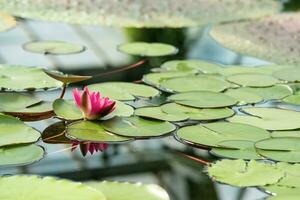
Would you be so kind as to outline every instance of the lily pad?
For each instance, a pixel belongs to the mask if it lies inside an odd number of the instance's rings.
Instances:
[[[255,126],[265,129],[270,130],[291,130],[300,128],[300,112],[289,110],[274,108],[251,107],[250,107],[248,108],[243,108],[240,110],[250,115],[245,116],[237,115],[236,115],[231,118],[228,119],[228,121],[252,125]]]
[[[64,74],[60,72],[52,71],[44,69],[44,72],[49,76],[52,78],[62,82],[66,84],[73,83],[75,83],[87,80],[92,78],[92,76],[84,76],[72,75]]]
[[[16,22],[15,18],[7,14],[0,12],[0,32],[3,32],[8,30],[16,26],[17,22]]]
[[[168,122],[153,120],[146,119],[138,117],[134,117],[126,118],[115,117],[115,118],[103,122],[102,125],[104,129],[115,134],[127,137],[131,137],[139,139],[142,139],[156,137],[160,137],[170,133],[176,129],[176,126]]]
[[[210,166],[209,166],[207,170],[210,177],[219,182],[235,186],[244,187],[259,186],[263,186],[269,184],[273,184],[279,181],[285,175],[283,171],[279,169],[274,165],[268,163],[258,162],[254,160],[247,162],[243,160],[229,160],[223,159],[225,160],[218,161]]]
[[[164,121],[176,122],[181,121],[187,120],[189,117],[186,115],[182,113],[183,114],[176,113],[178,114],[172,114],[164,112],[161,107],[143,107],[135,110],[135,115],[137,116],[149,118],[156,119]]]
[[[276,184],[279,186],[291,187],[298,188],[299,193],[300,195],[300,164],[291,164],[284,162],[281,162],[277,163],[277,168],[281,169],[281,170],[285,171],[286,175]]]
[[[296,95],[292,95],[284,98],[282,101],[285,103],[296,105],[300,105],[300,94],[294,94]]]
[[[148,98],[154,97],[158,95],[159,95],[159,91],[149,86],[138,84],[122,82],[106,82],[108,83],[93,84],[88,86],[91,92],[92,91],[96,92],[100,92],[101,96],[107,96],[112,99],[116,100],[125,101],[135,100],[137,97]]]
[[[296,130],[292,131],[275,131],[271,132],[271,136],[274,137],[300,137],[300,132],[299,130]]]
[[[31,143],[35,142],[39,139],[40,135],[40,133],[32,128],[28,126],[21,121],[14,117],[1,114],[0,115],[0,134],[1,138],[0,143],[0,147],[2,146],[6,146],[10,145],[19,144]]]
[[[296,137],[278,137],[274,138],[271,138],[257,142],[255,145],[259,154],[272,160],[287,162],[300,162],[300,138]]]
[[[299,54],[300,52],[298,45],[300,41],[298,36],[299,28],[300,15],[297,11],[293,13],[286,13],[265,17],[258,20],[237,22],[219,25],[213,28],[210,33],[215,40],[226,47],[242,54],[252,56],[280,64],[300,64]]]
[[[282,65],[269,64],[269,65],[250,66],[231,65],[225,67],[220,69],[219,72],[221,74],[224,76],[230,76],[238,74],[258,73],[260,74],[271,75],[276,71],[287,68],[290,68],[290,66]]]
[[[79,141],[83,141],[107,143],[115,143],[126,142],[132,140],[132,139],[119,136],[107,131],[103,128],[102,124],[98,122],[88,121],[78,121],[80,122],[75,122],[67,126],[66,132],[66,136],[72,139]]]
[[[81,45],[75,44],[70,43],[61,41],[33,41],[24,44],[23,47],[25,50],[34,53],[38,53],[47,55],[48,54],[56,55],[71,54],[79,53],[84,51],[85,49],[85,47]]]
[[[252,126],[236,123],[220,122],[212,123],[190,126],[184,127],[179,129],[176,134],[176,138],[185,143],[205,147],[219,147],[219,143],[229,140],[237,140],[250,141],[255,142],[263,139],[270,138],[269,134],[266,130],[262,129]]]
[[[215,147],[210,151],[211,153],[220,157],[230,158],[237,159],[244,159],[248,160],[255,159],[262,159],[262,157],[258,155],[254,146],[254,142],[250,141],[240,140],[227,140],[229,141],[225,141],[218,143],[218,146],[220,147]]]
[[[10,65],[0,65],[0,88],[3,90],[8,91],[18,91],[31,90],[29,91],[40,89],[45,89],[45,90],[53,88],[58,88],[62,86],[62,83],[51,78],[47,75],[45,74],[41,68],[33,67],[20,66]]]
[[[292,68],[288,68],[280,70],[274,72],[273,75],[274,76],[282,80],[290,82],[300,82],[300,68],[294,67]]]
[[[3,112],[10,112],[18,110],[21,110],[29,107],[42,101],[33,97],[17,93],[0,93],[0,111]]]
[[[44,157],[44,149],[41,147],[37,145],[33,144],[28,144],[30,145],[24,145],[0,147],[0,166],[22,165],[27,165],[36,162],[40,160]],[[1,197],[4,191],[1,191],[0,198],[0,200],[3,196]],[[2,185],[0,189],[3,189]],[[3,198],[6,199],[8,198]]]
[[[277,82],[278,84],[278,79],[275,78],[269,75],[262,74],[256,73],[244,73],[242,74],[237,74],[229,76],[227,78],[228,81],[239,85],[241,86],[256,87],[269,87],[275,85]]]
[[[127,43],[119,45],[118,48],[119,51],[127,54],[140,56],[145,57],[155,57],[171,55],[177,54],[178,50],[177,48],[173,46],[168,44],[158,43],[135,42],[130,42],[132,43]]]
[[[236,113],[234,111],[228,108],[218,108],[206,109],[202,109],[185,106],[175,103],[169,103],[161,106],[162,111],[166,113],[180,115],[187,115],[190,120],[214,120],[227,118],[232,116]]]
[[[13,176],[4,176],[0,178],[0,186],[1,190],[0,195],[0,199],[13,200],[29,199],[60,200],[64,199],[65,200],[83,199],[96,200],[106,200],[102,192],[83,184],[79,183],[72,182],[68,180],[59,179],[52,177],[40,177],[33,175],[17,175]]]
[[[263,186],[262,189],[268,193],[276,194],[276,196],[278,195],[282,196],[280,195],[292,195],[294,194],[299,196],[300,194],[300,189],[298,188],[287,187],[283,186],[278,186],[277,184],[273,184],[275,185]]]
[[[223,107],[232,106],[238,103],[237,100],[236,100],[229,96],[222,93],[211,92],[207,91],[200,91],[196,92],[190,92],[175,94],[170,96],[168,100],[174,101],[179,104],[199,108],[219,108]]]
[[[67,144],[71,143],[71,140],[65,136],[65,132],[67,124],[63,121],[52,124],[53,125],[48,126],[43,132],[42,135],[42,139],[44,143],[55,144]]]
[[[231,86],[231,84],[226,81],[219,78],[216,78],[211,76],[201,75],[202,76],[197,76],[193,77],[189,76],[170,79],[163,81],[160,83],[160,87],[172,92],[185,92],[202,91],[206,91],[219,92],[223,91]]]
[[[237,100],[238,100],[238,105],[254,104],[263,101],[263,98],[260,96],[254,93],[248,92],[245,90],[241,89],[237,88],[239,89],[232,89],[226,90],[225,94]]]
[[[124,182],[112,182],[104,181],[102,182],[87,182],[86,184],[102,192],[108,200],[120,200],[121,197],[122,199],[123,200],[136,200],[140,199],[147,200],[169,200],[169,197],[166,191],[162,188],[157,185],[151,184],[132,183]]]
[[[166,70],[168,71],[172,71],[187,72],[192,71],[199,72],[207,74],[214,74],[218,73],[221,68],[222,67],[218,64],[213,63],[201,60],[171,60],[173,61],[168,61],[164,63],[161,67],[161,68]]]

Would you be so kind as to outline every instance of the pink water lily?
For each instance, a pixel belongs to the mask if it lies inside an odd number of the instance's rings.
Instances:
[[[94,120],[102,117],[105,116],[114,111],[115,107],[115,101],[110,100],[108,97],[101,97],[99,92],[90,92],[88,88],[86,87],[85,87],[82,93],[77,89],[77,88],[72,91],[74,101],[75,101],[76,106],[80,109],[83,114],[84,118],[90,120]]]
[[[91,155],[95,152],[102,151],[106,150],[108,148],[108,144],[104,143],[102,143],[84,142],[82,143],[78,141],[72,141],[72,147],[71,151],[74,151],[78,146],[79,144],[81,152],[83,156],[86,156],[89,151]]]

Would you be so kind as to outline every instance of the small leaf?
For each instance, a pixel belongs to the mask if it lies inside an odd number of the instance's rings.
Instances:
[[[91,79],[93,77],[91,76],[83,76],[73,75],[69,75],[54,71],[44,69],[43,71],[49,76],[52,78],[53,78],[66,84],[73,83],[75,83]]]

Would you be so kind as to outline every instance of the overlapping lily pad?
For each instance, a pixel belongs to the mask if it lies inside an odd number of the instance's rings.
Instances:
[[[52,77],[52,78],[62,82],[66,84],[79,82],[87,80],[92,78],[92,76],[85,76],[71,75],[65,74],[58,72],[49,70],[45,70],[44,68],[44,72],[49,76]]]
[[[237,88],[239,89],[232,89],[226,90],[225,94],[237,100],[238,100],[238,105],[253,104],[258,103],[263,101],[263,98],[260,96],[254,93],[248,92],[248,91],[241,88]]]
[[[34,42],[29,42],[24,44],[23,47],[25,50],[30,52],[43,54],[47,55],[48,54],[56,55],[71,54],[79,53],[85,50],[85,47],[81,45],[77,44],[70,43],[61,41],[32,41]]]
[[[263,129],[272,130],[291,130],[300,128],[300,112],[289,110],[274,108],[251,107],[250,107],[248,108],[243,108],[240,110],[250,115],[243,116],[241,115],[236,115],[231,118],[227,119],[231,122],[234,122],[247,124],[263,128]]]
[[[176,102],[176,103],[188,106],[199,108],[219,108],[223,107],[232,106],[238,103],[239,102],[235,99],[229,96],[222,93],[211,92],[207,91],[199,91],[197,92],[189,92],[176,94],[169,97],[169,100]]]
[[[90,90],[91,91],[100,92],[102,96],[107,96],[112,99],[116,100],[127,101],[134,100],[137,98],[135,97],[149,98],[157,96],[160,92],[157,90],[149,86],[138,84],[122,82],[109,82],[105,83],[93,84],[88,86]]]
[[[298,130],[293,130],[291,131],[273,131],[271,134],[272,137],[300,137],[300,131]]]
[[[227,77],[227,80],[231,82],[242,86],[255,87],[269,87],[274,85],[279,82],[278,81],[277,79],[269,75],[262,74],[258,73],[245,73],[241,74],[237,74],[233,75]]]
[[[223,159],[225,160],[218,161],[210,166],[209,166],[207,170],[210,177],[219,182],[235,186],[243,187],[256,186],[262,186],[275,183],[279,181],[285,175],[283,171],[279,169],[274,165],[270,164],[271,163],[258,162],[254,160],[247,162],[243,160],[229,160]]]
[[[17,23],[16,22],[15,18],[9,15],[2,12],[0,12],[0,32],[3,32],[8,30],[16,26]]]
[[[185,106],[175,103],[168,103],[161,106],[162,111],[166,113],[178,115],[187,115],[190,120],[215,120],[227,118],[232,116],[235,112],[232,110],[228,108],[220,108],[202,109]]]
[[[283,99],[282,101],[285,103],[296,105],[300,105],[300,94],[298,93],[295,94],[290,96],[289,96]]]
[[[131,137],[139,139],[142,139],[156,137],[160,137],[170,133],[176,129],[176,126],[168,122],[154,120],[150,120],[138,117],[133,117],[125,118],[115,117],[115,118],[103,122],[102,125],[104,129],[115,134],[127,137]]]
[[[41,68],[33,67],[20,66],[8,65],[0,65],[0,88],[3,90],[8,91],[6,90],[15,91],[32,90],[43,89],[48,90],[46,89],[58,88],[62,86],[62,83],[52,78],[45,74]]]
[[[272,75],[273,73],[273,72],[287,68],[289,68],[292,66],[280,65],[270,64],[268,65],[249,66],[234,65],[230,65],[220,69],[219,72],[221,74],[224,76],[229,76],[238,74],[242,74],[247,73],[245,74],[252,73],[256,73],[268,75]]]
[[[162,56],[173,55],[177,53],[178,51],[178,49],[172,45],[160,43],[155,43],[137,42],[131,42],[133,43],[128,43],[122,44],[118,46],[118,50],[122,52],[127,54],[145,57],[157,57]]]
[[[284,178],[283,178],[276,184],[279,186],[292,187],[300,189],[300,164],[291,164],[284,162],[281,162],[277,163],[277,168],[281,169],[281,170],[285,171],[286,174]]]
[[[3,112],[10,112],[19,110],[27,108],[31,106],[40,102],[42,101],[34,97],[17,93],[0,93],[0,111]]]
[[[42,139],[44,143],[55,144],[67,144],[71,143],[71,140],[65,136],[65,132],[67,124],[63,120],[62,122],[58,122],[53,124],[49,126],[43,131],[42,135]]]
[[[274,72],[273,75],[274,76],[282,80],[290,82],[300,82],[300,67],[296,67],[292,68],[288,68],[280,70]]]

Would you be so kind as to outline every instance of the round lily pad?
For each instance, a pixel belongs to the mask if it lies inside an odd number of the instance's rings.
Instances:
[[[262,162],[258,162],[254,160],[247,162],[243,160],[228,160],[224,159],[213,164],[209,166],[207,170],[210,177],[219,182],[235,186],[244,187],[259,186],[263,186],[269,184],[273,184],[279,181],[285,175],[283,171],[279,169],[274,165],[267,163]]]
[[[230,87],[232,85],[231,84],[219,78],[217,78],[210,76],[204,75],[200,75],[202,76],[197,76],[193,77],[189,76],[170,79],[163,81],[160,83],[160,87],[172,92],[184,92],[201,91],[205,91],[220,92]]]
[[[8,65],[0,65],[0,87],[2,90],[17,91],[31,90],[44,89],[58,88],[62,86],[61,82],[54,79],[45,74],[41,68],[33,67],[20,66]]]
[[[227,140],[229,141],[225,141],[218,143],[218,146],[220,147],[215,147],[210,151],[211,153],[220,157],[230,158],[237,159],[248,159],[246,160],[255,159],[262,159],[262,157],[257,154],[254,146],[254,142],[250,141],[240,140]]]
[[[98,92],[100,92],[101,96],[106,96],[110,98],[115,100],[119,100],[128,101],[136,99],[138,97],[146,98],[150,98],[159,95],[159,91],[149,86],[138,84],[122,82],[106,82],[108,83],[104,83],[89,85],[88,87],[91,91]]]
[[[174,71],[187,72],[192,71],[199,72],[207,74],[216,74],[221,68],[219,64],[217,64],[201,60],[171,60],[173,61],[168,61],[164,63],[161,67],[161,68],[166,70],[169,71]]]
[[[300,94],[294,94],[296,95],[292,95],[284,98],[282,101],[285,103],[296,105],[300,105]]]
[[[218,108],[230,106],[237,104],[237,100],[234,99],[222,93],[211,92],[207,91],[200,91],[196,92],[190,92],[175,94],[169,97],[169,100],[174,101],[179,104],[199,108]]]
[[[101,200],[106,200],[102,192],[83,184],[79,183],[72,182],[68,180],[59,179],[52,177],[40,177],[33,175],[16,175],[14,176],[4,176],[0,178],[0,186],[1,190],[0,195],[0,199],[13,200],[29,199],[58,200],[73,200],[78,199]]]
[[[122,52],[127,54],[140,56],[147,57],[157,57],[162,56],[173,55],[177,53],[178,51],[178,49],[172,45],[160,43],[155,43],[137,42],[134,42],[130,43],[122,44],[118,46],[118,50]]]
[[[0,111],[3,112],[10,112],[24,109],[29,107],[42,101],[33,97],[17,93],[0,93]]]
[[[238,100],[238,105],[254,104],[263,101],[263,98],[260,96],[254,93],[248,92],[245,90],[241,89],[237,88],[239,89],[232,89],[226,90],[225,94],[237,100]]]
[[[232,75],[227,77],[227,80],[231,82],[242,86],[255,87],[267,87],[275,85],[278,81],[277,79],[269,75],[262,74],[256,73],[244,73],[242,74],[238,74]]]
[[[273,75],[274,76],[282,80],[290,82],[300,82],[300,68],[295,67],[293,68],[288,68],[280,70],[274,72]]]
[[[250,141],[255,142],[263,139],[270,138],[269,134],[266,130],[252,126],[237,123],[219,122],[212,123],[190,126],[184,127],[179,129],[176,134],[176,138],[185,143],[199,146],[208,147],[219,147],[219,143],[224,141],[231,140],[237,140]]]
[[[41,147],[37,145],[33,144],[28,144],[30,145],[15,145],[3,147],[0,147],[0,166],[22,165],[27,165],[36,162],[40,160],[44,157],[44,149]],[[1,198],[1,193],[0,195],[0,200]],[[2,190],[2,185],[1,188]]]
[[[62,121],[52,124],[45,129],[42,134],[42,139],[44,143],[55,144],[67,144],[71,143],[71,140],[65,136],[65,132],[67,124],[63,121]]]
[[[44,54],[60,55],[67,54],[73,54],[83,52],[85,49],[85,47],[81,45],[77,44],[67,43],[69,42],[57,41],[34,41],[23,44],[23,47],[25,50],[30,52]]]
[[[113,143],[126,142],[132,140],[132,139],[119,136],[107,131],[103,128],[102,124],[98,122],[88,121],[78,121],[80,122],[75,122],[67,126],[66,132],[66,136],[72,139],[79,141],[99,142],[104,143]]]
[[[140,199],[147,200],[169,200],[169,198],[168,194],[164,189],[157,185],[151,184],[132,183],[124,182],[112,182],[105,181],[101,182],[87,182],[86,184],[100,191],[104,194],[107,199],[112,200],[119,200],[122,196],[122,200],[132,200],[136,199],[136,200]]]
[[[277,164],[277,168],[281,169],[282,170],[286,173],[285,177],[284,177],[275,185],[281,186],[298,188],[300,195],[300,164],[292,164],[284,162],[280,162],[278,163]]]
[[[277,137],[275,138],[271,138],[257,142],[255,145],[256,149],[257,147],[257,152],[261,155],[272,160],[287,162],[300,162],[300,138],[296,137]]]
[[[3,32],[8,30],[16,26],[17,23],[16,22],[15,18],[7,14],[0,12],[0,32]]]
[[[276,196],[278,195],[282,196],[280,195],[292,195],[294,194],[299,196],[300,194],[300,189],[298,188],[294,188],[290,187],[280,186],[276,184],[272,185],[264,186],[261,188],[268,193],[276,194]]]
[[[176,126],[168,122],[153,120],[146,119],[138,117],[133,117],[125,118],[115,117],[115,118],[103,122],[102,125],[104,129],[115,134],[127,137],[131,137],[139,139],[149,138],[156,137],[160,137],[172,132],[176,129]]]
[[[252,74],[252,73],[256,74],[256,73],[268,75],[272,75],[273,73],[274,72],[283,69],[288,68],[291,66],[281,65],[270,64],[268,65],[250,66],[231,65],[225,67],[220,69],[219,72],[221,74],[224,76],[230,76],[238,74]]]
[[[2,146],[6,146],[16,144],[32,143],[37,141],[40,137],[40,133],[32,128],[28,126],[21,121],[14,117],[1,114],[0,115],[0,136],[1,138],[0,143],[0,147]]]
[[[168,103],[161,106],[162,111],[166,113],[180,115],[187,115],[190,120],[214,120],[227,118],[232,116],[236,113],[234,111],[228,108],[218,108],[204,109],[196,108],[185,106],[175,103]]]
[[[227,119],[229,120],[227,121],[247,124],[263,128],[263,129],[272,130],[291,130],[295,129],[300,128],[300,112],[289,110],[274,108],[251,107],[248,108],[243,108],[240,110],[250,115],[245,116],[237,115],[236,115],[231,118]]]
[[[186,115],[182,113],[183,114],[176,113],[178,114],[172,114],[164,112],[161,107],[143,107],[135,110],[135,115],[142,117],[150,118],[155,119],[166,121],[174,122],[179,121],[183,121],[188,119],[189,117]]]
[[[44,69],[43,71],[49,76],[52,78],[62,82],[66,84],[79,82],[87,80],[92,78],[92,76],[84,76],[74,75],[64,74],[60,72],[52,71]]]
[[[292,131],[275,131],[271,132],[271,136],[274,137],[300,137],[300,132],[299,130],[296,130]]]

